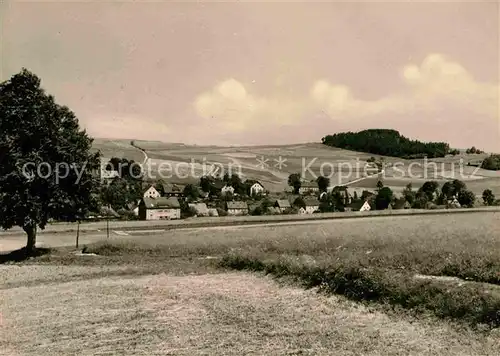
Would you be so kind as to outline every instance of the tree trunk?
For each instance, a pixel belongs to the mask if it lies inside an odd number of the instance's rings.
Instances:
[[[35,250],[36,238],[36,225],[29,225],[23,227],[24,230],[27,234],[27,238],[26,253],[28,256],[33,254],[34,250]]]

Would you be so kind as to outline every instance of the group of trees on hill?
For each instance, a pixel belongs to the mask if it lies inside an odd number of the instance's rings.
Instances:
[[[485,152],[481,150],[476,148],[477,147],[473,146],[470,148],[466,149],[466,154],[481,154]]]
[[[426,143],[415,140],[411,140],[401,135],[398,131],[390,129],[370,129],[357,132],[347,132],[328,135],[322,138],[322,143],[329,146],[381,155],[387,156],[398,157],[407,159],[428,157],[429,158],[443,157],[449,153],[450,149],[449,144],[442,142],[432,142]]]

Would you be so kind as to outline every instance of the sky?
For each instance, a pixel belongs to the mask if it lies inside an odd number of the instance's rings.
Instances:
[[[46,91],[56,97],[57,102],[73,110],[88,133],[99,138],[131,138],[205,145],[279,144],[320,141],[327,134],[373,128],[392,128],[408,137],[428,141],[444,141],[457,148],[475,146],[488,151],[500,152],[499,90],[500,86],[499,2],[420,1],[306,2],[226,1],[222,2],[124,1],[3,1],[0,8],[2,31],[0,80],[6,80],[25,67],[39,76]]]

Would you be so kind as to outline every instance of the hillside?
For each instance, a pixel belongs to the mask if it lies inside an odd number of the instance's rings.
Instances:
[[[372,170],[365,172],[364,168],[367,159],[373,156],[377,158],[383,157],[388,164],[399,164],[399,169],[390,168],[386,170],[386,185],[393,187],[397,192],[410,182],[416,189],[427,180],[436,180],[441,183],[453,178],[460,178],[459,175],[462,171],[462,177],[476,194],[480,195],[484,189],[491,188],[495,194],[500,196],[500,177],[494,172],[467,166],[460,167],[458,163],[461,159],[466,162],[487,156],[461,154],[455,157],[446,157],[433,160],[437,166],[426,169],[422,167],[424,160],[409,160],[331,147],[320,143],[309,143],[286,145],[249,146],[241,147],[202,146],[163,142],[134,140],[135,147],[131,145],[131,139],[116,140],[104,139],[95,139],[94,149],[102,152],[104,162],[113,157],[122,157],[143,163],[147,154],[145,169],[151,180],[162,178],[158,170],[163,170],[163,177],[167,180],[178,183],[198,182],[198,178],[213,167],[222,167],[226,172],[231,166],[233,173],[241,174],[244,179],[252,179],[260,181],[269,191],[282,191],[287,188],[288,174],[305,171],[307,179],[314,179],[312,173],[317,176],[322,174],[330,177],[331,185],[339,185],[348,184],[357,190],[374,189],[378,178],[374,177],[363,179],[367,174],[377,173]],[[280,170],[279,163],[280,156],[282,164]]]

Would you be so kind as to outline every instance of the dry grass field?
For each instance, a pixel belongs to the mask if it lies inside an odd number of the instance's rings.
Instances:
[[[416,320],[387,315],[376,310],[333,296],[318,295],[314,290],[305,290],[287,285],[280,285],[270,279],[244,273],[226,273],[222,274],[178,276],[161,274],[124,278],[108,277],[43,283],[37,285],[0,290],[1,298],[9,304],[3,307],[3,323],[0,335],[1,355],[13,355],[233,355],[237,354],[270,355],[329,355],[333,353],[345,355],[492,355],[498,350],[494,335],[481,335],[466,329],[458,329],[434,320]],[[20,272],[25,276],[38,273],[47,278],[61,272],[50,267],[20,267],[9,267],[3,272],[18,280]],[[78,268],[65,267],[67,275],[89,273]]]
[[[181,355],[232,355],[236,354],[273,355],[329,355],[333,353],[346,355],[494,355],[499,351],[495,334],[479,334],[465,328],[459,328],[428,318],[422,320],[386,314],[374,309],[348,301],[341,297],[321,295],[314,290],[304,290],[288,285],[281,285],[269,278],[243,273],[177,276],[164,274],[121,277],[92,277],[93,270],[88,267],[64,267],[64,275],[61,268],[29,266],[21,267],[6,267],[2,272],[2,279],[19,279],[38,274],[38,283],[27,287],[0,289],[0,294],[4,302],[0,354],[5,355]],[[72,275],[87,277],[71,280]]]
[[[77,256],[64,248],[23,263],[0,265],[0,294],[2,318],[0,338],[0,354],[10,355],[99,354],[150,355],[232,355],[236,354],[379,355],[497,355],[500,351],[500,329],[490,329],[500,324],[500,214],[491,212],[480,214],[464,214],[334,221],[308,225],[278,226],[224,229],[174,231],[115,242],[105,242],[87,246],[96,256]]]
[[[157,170],[162,169],[164,177],[171,181],[179,183],[192,183],[198,180],[192,176],[200,177],[214,166],[222,166],[224,170],[240,174],[243,178],[260,180],[268,190],[280,192],[287,188],[288,174],[305,172],[306,179],[311,179],[322,174],[330,177],[331,185],[342,185],[374,173],[374,169],[365,169],[366,160],[372,156],[380,157],[376,155],[333,148],[317,143],[311,143],[275,146],[264,146],[230,147],[186,145],[179,143],[169,143],[135,140],[135,145],[147,151],[149,165],[148,170],[153,179],[161,177]],[[397,190],[411,182],[417,189],[427,180],[436,180],[442,184],[447,180],[456,178],[467,182],[476,195],[481,195],[484,189],[492,189],[496,195],[500,195],[500,173],[479,169],[466,165],[470,161],[481,160],[485,155],[463,155],[455,157],[440,158],[426,162],[428,166],[424,168],[424,160],[405,160],[389,157],[383,157],[387,163],[398,164],[398,169],[388,168],[385,173],[386,185]],[[101,151],[105,160],[113,156],[124,157],[140,162],[144,161],[144,153],[129,144],[131,140],[115,140],[97,139],[94,143],[94,149]],[[379,178],[370,178],[352,184],[356,190],[373,189]],[[264,167],[259,166],[259,160],[267,160]],[[282,158],[283,165],[279,168],[277,159]],[[465,165],[460,166],[460,159]]]

